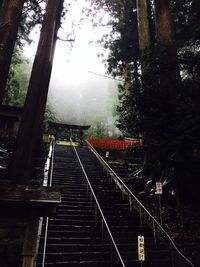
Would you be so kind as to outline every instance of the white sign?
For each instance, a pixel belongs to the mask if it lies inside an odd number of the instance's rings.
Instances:
[[[145,255],[144,240],[144,236],[138,236],[138,260],[141,261],[145,261]]]
[[[156,190],[155,194],[162,194],[163,192],[162,187],[162,183],[160,182],[156,182]]]
[[[109,151],[107,151],[106,154],[106,158],[109,158]]]

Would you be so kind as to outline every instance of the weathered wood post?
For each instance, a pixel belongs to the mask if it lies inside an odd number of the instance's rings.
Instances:
[[[22,257],[23,255],[23,263],[22,267],[34,267],[35,259],[37,251],[37,243],[39,224],[39,218],[36,218],[33,216],[32,220],[28,222],[26,230],[24,243],[23,248]]]

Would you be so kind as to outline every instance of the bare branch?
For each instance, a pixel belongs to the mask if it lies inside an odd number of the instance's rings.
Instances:
[[[75,42],[75,39],[65,39],[58,37],[57,36],[57,40],[65,42]]]

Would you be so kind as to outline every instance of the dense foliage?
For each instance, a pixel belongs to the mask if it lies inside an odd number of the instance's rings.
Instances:
[[[21,48],[23,48],[23,45],[28,42],[29,43],[32,41],[30,37],[30,33],[33,28],[38,24],[41,24],[43,16],[44,10],[43,8],[46,1],[47,0],[39,0],[41,1],[33,0],[27,0],[29,1],[25,1],[22,15],[21,22],[19,28],[17,42],[17,46]]]
[[[96,8],[102,8],[110,13],[112,20],[109,22],[112,27],[113,34],[111,40],[104,39],[104,46],[110,48],[110,53],[107,59],[108,67],[108,71],[114,75],[121,75],[124,79],[124,83],[119,86],[119,97],[120,103],[117,109],[119,116],[117,126],[126,134],[137,136],[141,134],[144,136],[144,145],[146,152],[145,164],[146,176],[156,179],[171,177],[175,178],[179,188],[185,186],[185,188],[192,185],[188,178],[189,177],[198,184],[199,166],[198,168],[200,144],[198,136],[200,136],[200,112],[199,108],[200,94],[199,86],[200,78],[199,60],[200,52],[199,34],[200,28],[198,20],[200,14],[199,1],[195,0],[191,0],[171,1],[172,14],[174,22],[175,42],[173,49],[177,49],[179,66],[171,64],[174,60],[172,56],[170,57],[169,48],[160,45],[156,40],[155,27],[155,15],[152,6],[153,1],[147,1],[149,10],[149,18],[151,34],[151,47],[142,56],[138,51],[138,40],[137,31],[138,31],[136,7],[136,1],[128,1],[118,0],[112,1],[106,0],[99,2],[94,0],[92,1]],[[176,67],[180,67],[181,83],[177,82],[173,74]],[[141,64],[146,73],[141,75],[140,69]]]
[[[18,106],[23,106],[24,104],[26,94],[30,75],[30,64],[28,60],[24,57],[20,51],[21,50],[15,50],[12,60],[11,66],[7,83],[7,88],[6,93],[4,99],[4,103],[5,105]]]
[[[4,104],[16,106],[23,106],[27,90],[30,73],[30,65],[23,55],[23,48],[26,43],[31,43],[32,41],[30,35],[31,30],[38,24],[41,24],[43,12],[43,7],[46,1],[46,0],[37,1],[33,0],[28,0],[30,1],[25,1],[22,16],[19,27],[18,32],[18,36],[16,42],[15,49],[13,54],[9,73],[8,77],[6,90],[4,98]]]
[[[173,51],[177,52],[178,60],[176,65],[169,47],[165,47],[157,41],[155,13],[153,6],[154,1],[148,0],[148,15],[150,26],[150,33],[151,45],[142,55],[139,51],[137,9],[136,0],[90,0],[93,8],[92,12],[97,18],[100,8],[109,13],[109,20],[107,24],[111,29],[111,34],[106,34],[100,41],[104,47],[110,51],[106,61],[108,72],[114,76],[122,77],[124,81],[119,86],[119,97],[120,103],[116,110],[118,114],[117,127],[126,135],[137,137],[143,135],[144,139],[144,148],[146,155],[144,162],[146,176],[157,179],[174,176],[177,181],[185,179],[192,173],[194,181],[199,174],[198,166],[200,146],[199,138],[200,132],[200,109],[199,105],[200,97],[199,87],[200,83],[200,27],[198,21],[200,10],[200,4],[198,0],[171,0],[171,9],[174,25],[173,29],[175,38]],[[7,94],[4,103],[15,105],[22,105],[26,84],[26,62],[17,51],[13,57],[13,64],[10,71]],[[21,23],[17,45],[21,50],[24,42],[30,41],[29,34],[34,25],[41,22],[43,11],[41,1],[30,0],[26,1],[23,14],[23,19]],[[181,78],[179,83],[174,75],[176,69],[180,69]],[[101,18],[99,23],[102,25],[106,22]],[[23,62],[23,69],[18,65]],[[101,128],[99,125],[97,130]]]

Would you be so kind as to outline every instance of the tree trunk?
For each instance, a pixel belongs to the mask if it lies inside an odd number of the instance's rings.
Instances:
[[[168,0],[154,0],[155,4],[156,25],[156,34],[158,42],[162,44],[163,45],[167,45],[172,43],[174,38],[174,34],[172,28],[172,20],[170,8],[170,1]]]
[[[160,79],[160,84],[164,87],[163,91],[166,90],[169,94],[169,96],[173,99],[175,94],[179,89],[181,85],[181,81],[178,61],[176,49],[174,43],[174,35],[172,17],[171,13],[170,0],[154,0],[155,4],[155,22],[156,36],[158,47],[158,60]]]
[[[173,139],[174,132],[175,126],[177,115],[177,107],[179,107],[179,93],[180,95],[182,85],[180,73],[177,53],[175,45],[174,36],[173,24],[171,11],[170,0],[154,0],[155,6],[155,25],[157,46],[157,50],[158,76],[160,89],[162,93],[163,99],[163,107],[165,104],[167,110],[166,117],[166,123],[165,121],[166,129],[162,131],[168,131],[171,127],[171,138]],[[176,196],[179,214],[182,224],[183,222],[183,211],[181,201],[181,191],[179,186],[181,174],[180,170],[180,166],[176,165],[174,169],[175,185]]]
[[[45,109],[51,73],[52,65],[58,30],[60,26],[60,20],[63,7],[63,0],[57,1],[53,0],[49,0],[47,4],[45,16],[43,23],[36,55],[34,62],[24,109],[23,117],[18,136],[16,146],[8,170],[8,178],[13,179],[16,183],[21,184],[28,182],[32,177],[32,173],[33,161],[35,154],[37,144],[42,128]]]
[[[2,103],[5,92],[6,84],[8,76],[10,66],[13,52],[17,36],[18,28],[22,13],[23,7],[25,0],[5,0],[1,3],[0,16],[0,104]]]
[[[139,107],[142,124],[141,134],[142,134],[144,139],[143,141],[145,149],[144,162],[145,169],[149,172],[149,164],[151,160],[151,151],[150,147],[151,133],[149,130],[146,122],[154,116],[150,113],[151,107],[151,99],[157,86],[157,82],[155,72],[155,67],[154,60],[153,56],[154,50],[152,42],[152,33],[150,17],[151,18],[150,10],[151,12],[150,4],[149,0],[137,0],[137,5],[138,27],[139,46],[140,54],[140,62],[142,74],[141,78],[142,86],[142,105],[140,99],[140,105]]]
[[[153,71],[152,64],[152,56],[153,52],[152,45],[150,30],[150,16],[149,12],[150,10],[148,4],[148,0],[137,0],[137,9],[138,29],[138,37],[139,43],[140,57],[139,59],[141,67],[142,73],[142,77],[143,89],[149,82],[149,78],[153,79],[152,78],[152,69]]]
[[[147,1],[145,0],[137,0],[137,9],[138,25],[138,29],[139,47],[140,51],[144,51],[146,48],[150,47],[150,26],[149,21]]]

